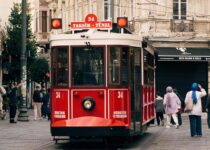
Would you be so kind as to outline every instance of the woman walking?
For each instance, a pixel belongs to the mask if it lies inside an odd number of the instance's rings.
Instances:
[[[178,108],[181,104],[179,97],[174,93],[172,87],[170,86],[169,85],[166,89],[166,94],[164,96],[164,102],[163,102],[165,109],[166,116],[167,122],[166,128],[170,128],[171,124],[170,121],[171,123],[171,118],[172,116],[175,123],[175,127],[177,128],[179,127],[178,122],[177,116],[176,113],[178,112]]]
[[[185,99],[185,104],[188,105],[191,101],[193,104],[192,110],[189,113],[190,126],[191,136],[192,137],[198,136],[202,136],[202,128],[201,123],[202,125],[201,119],[202,111],[201,98],[205,96],[207,94],[205,90],[206,89],[203,89],[201,85],[196,83],[193,83],[191,89],[191,91],[187,92]]]

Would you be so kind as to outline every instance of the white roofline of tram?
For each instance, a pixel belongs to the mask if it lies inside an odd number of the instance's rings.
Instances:
[[[68,45],[85,45],[85,42],[90,42],[91,45],[128,45],[138,47],[142,47],[142,43],[143,39],[141,36],[132,34],[118,33],[106,32],[100,31],[96,31],[94,32],[83,32],[72,34],[53,34],[51,35],[49,40],[51,44],[51,46]],[[73,43],[70,43],[71,42]]]

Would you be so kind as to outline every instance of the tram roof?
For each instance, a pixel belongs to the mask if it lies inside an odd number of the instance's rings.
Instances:
[[[91,45],[127,45],[137,47],[141,47],[142,40],[143,40],[141,36],[133,34],[123,33],[116,33],[104,31],[92,30],[93,29],[87,31],[71,34],[53,34],[50,36],[50,40],[51,46],[71,45],[85,45],[85,42],[90,42]]]

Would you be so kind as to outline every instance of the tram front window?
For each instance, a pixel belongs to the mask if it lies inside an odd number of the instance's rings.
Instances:
[[[89,85],[87,86],[94,85],[92,86],[100,85],[104,85],[104,52],[102,47],[99,47],[93,48],[88,49],[84,47],[75,47],[73,48],[72,49],[72,85],[78,86],[82,86]]]
[[[129,48],[127,47],[110,47],[109,50],[109,81],[109,85],[116,86],[121,85],[126,86],[128,83],[128,61],[129,63],[128,56]]]
[[[68,52],[66,47],[56,47],[52,48],[52,82],[54,86],[68,86],[68,59],[67,55],[68,57]]]

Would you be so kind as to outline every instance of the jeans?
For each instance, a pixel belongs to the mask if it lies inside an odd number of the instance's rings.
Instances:
[[[190,128],[191,134],[192,137],[198,135],[198,136],[202,136],[202,129],[201,122],[202,124],[201,120],[201,116],[191,115],[189,115],[190,124]]]
[[[160,125],[160,121],[163,121],[164,120],[163,113],[164,112],[156,112],[157,125],[159,126]]]
[[[17,108],[15,104],[12,105],[11,103],[9,106],[10,111],[9,116],[10,116],[10,120],[14,120],[16,116],[16,112]]]

